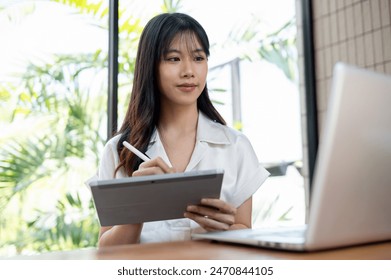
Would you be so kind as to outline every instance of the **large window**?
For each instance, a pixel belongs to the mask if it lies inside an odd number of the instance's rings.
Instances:
[[[302,224],[305,220],[305,204],[304,181],[301,173],[303,164],[301,116],[296,38],[295,0],[263,1],[246,0],[241,2],[239,10],[237,1],[209,1],[205,0],[195,1],[181,0],[183,1],[167,1],[166,10],[188,13],[198,20],[207,31],[211,45],[211,54],[209,61],[208,87],[215,105],[230,126],[243,132],[248,136],[262,164],[273,174],[254,196],[253,227],[259,227],[280,224]],[[144,25],[158,9],[150,3],[138,3],[126,1],[118,1],[120,14],[118,21],[120,25],[130,17],[134,17],[134,11],[142,11],[140,21],[133,21],[137,28]],[[119,114],[118,123],[121,124],[128,102],[130,86],[132,82],[132,73],[120,68],[118,77],[119,83],[127,86],[119,87]],[[127,57],[120,56],[123,50],[135,50],[129,45],[137,43],[137,37],[125,35],[119,31],[119,61],[134,62],[135,53],[131,52]]]
[[[0,47],[0,100],[1,104],[0,125],[0,223],[0,255],[26,254],[50,250],[63,250],[96,245],[99,226],[90,197],[89,191],[83,183],[87,178],[95,173],[100,154],[106,138],[107,78],[107,56],[108,34],[106,13],[108,9],[106,1],[96,5],[79,4],[79,1],[2,1],[0,5],[0,32],[2,37]]]

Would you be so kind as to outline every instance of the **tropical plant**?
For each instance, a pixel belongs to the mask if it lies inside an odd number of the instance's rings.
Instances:
[[[289,21],[276,31],[268,35],[265,39],[261,41],[258,50],[258,52],[261,58],[275,65],[282,70],[285,76],[291,81],[295,82],[297,78],[296,71],[297,66],[296,41],[296,36],[294,32],[292,32],[296,27],[296,23],[295,19],[292,19]]]
[[[98,75],[105,67],[105,56],[100,52],[91,55],[67,56],[57,56],[51,64],[47,62],[40,66],[31,64],[27,68],[25,73],[21,78],[22,84],[11,93],[18,95],[16,105],[10,120],[19,125],[26,125],[24,133],[5,141],[0,155],[0,204],[3,232],[5,227],[9,229],[15,226],[10,220],[18,219],[23,226],[16,229],[17,235],[3,239],[15,245],[18,252],[33,245],[38,249],[47,249],[49,244],[53,240],[41,238],[41,233],[37,234],[38,222],[45,216],[45,212],[30,201],[35,188],[50,189],[56,189],[57,195],[52,198],[54,206],[57,210],[62,210],[63,216],[68,215],[68,210],[73,212],[76,206],[84,206],[80,211],[92,209],[91,205],[73,204],[64,204],[61,197],[72,191],[64,183],[74,177],[80,177],[80,167],[83,159],[92,166],[97,166],[98,156],[104,142],[102,137],[96,128],[101,127],[104,115],[91,112],[99,112],[105,102],[104,96],[100,93],[94,95],[82,86],[82,75]],[[91,246],[96,244],[90,242],[84,243],[72,238],[73,232],[66,231],[57,233],[65,239]],[[6,216],[12,209],[12,204],[15,200],[19,202],[18,217]],[[84,235],[89,236],[91,232],[97,236],[97,226],[91,226],[90,231],[83,231]],[[85,224],[95,220],[89,214],[89,221],[83,221],[87,218],[84,214],[77,223]],[[91,168],[84,167],[85,171],[93,172]],[[97,241],[90,238],[83,240]]]
[[[77,194],[65,193],[67,194],[58,201],[54,210],[50,212],[37,209],[38,217],[27,224],[28,230],[32,232],[32,242],[29,244],[25,244],[25,246],[31,246],[34,251],[66,250],[93,246],[97,243],[99,226],[96,222],[95,215],[95,209],[92,200],[88,200],[88,205],[83,205],[85,203],[78,193]]]
[[[296,82],[297,78],[297,59],[296,36],[296,18],[293,18],[284,24],[279,28],[277,30],[265,35],[259,35],[262,34],[258,31],[260,24],[260,20],[254,16],[247,24],[239,26],[231,31],[228,39],[233,42],[240,43],[247,42],[250,47],[246,48],[243,52],[241,58],[251,60],[258,59],[262,59],[278,67],[291,82]]]

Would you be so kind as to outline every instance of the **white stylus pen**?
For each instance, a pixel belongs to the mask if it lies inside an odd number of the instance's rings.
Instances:
[[[143,153],[126,141],[123,141],[123,145],[135,154],[141,159],[144,161],[148,161],[151,159],[148,157]]]

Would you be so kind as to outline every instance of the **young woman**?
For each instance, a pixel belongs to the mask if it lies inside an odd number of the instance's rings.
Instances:
[[[132,92],[127,114],[119,131],[105,146],[98,174],[99,179],[106,179],[157,174],[221,168],[225,171],[220,199],[203,198],[200,205],[189,205],[182,219],[103,227],[100,232],[99,246],[145,242],[158,242],[190,239],[191,232],[198,231],[228,230],[251,227],[252,196],[269,175],[267,171],[261,167],[250,143],[244,135],[226,126],[225,122],[210,101],[206,84],[208,68],[209,42],[206,33],[200,24],[190,16],[178,13],[159,15],[150,20],[143,31],[139,43]],[[149,156],[152,160],[141,163],[140,159],[122,145],[124,139]]]

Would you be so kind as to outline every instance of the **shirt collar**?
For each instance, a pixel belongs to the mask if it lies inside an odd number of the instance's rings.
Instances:
[[[201,112],[199,112],[197,131],[197,141],[206,142],[214,144],[230,144],[229,138],[227,136],[225,132],[225,126],[224,126],[217,122],[210,119]]]
[[[210,119],[206,116],[199,110],[197,129],[197,133],[196,140],[202,142],[206,142],[214,144],[229,144],[231,143],[228,137],[225,132],[225,127],[219,123]],[[157,132],[156,126],[150,140],[150,145],[154,143],[158,140],[159,136]]]

